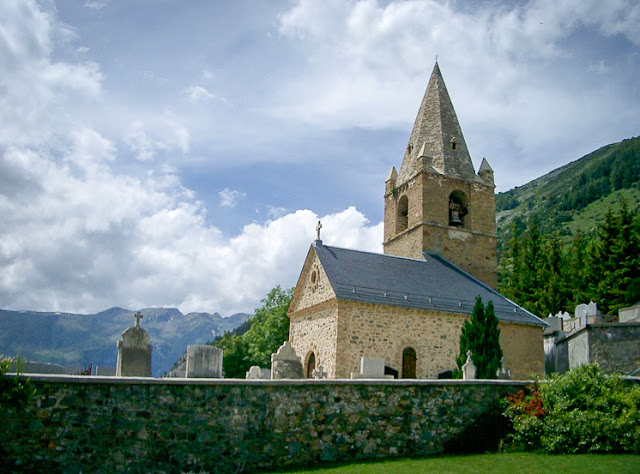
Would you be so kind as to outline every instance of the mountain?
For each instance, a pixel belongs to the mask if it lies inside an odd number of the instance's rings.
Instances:
[[[0,310],[0,354],[11,356],[18,354],[28,360],[53,363],[65,366],[106,366],[115,367],[117,354],[116,343],[124,330],[133,325],[133,311],[120,308],[112,308],[96,314],[76,314],[66,313]],[[225,332],[232,330],[246,321],[250,315],[241,312],[224,319],[219,313],[191,313],[184,315],[176,308],[146,308],[139,311],[144,315],[140,325],[148,332],[153,346],[152,359],[153,375],[157,376],[165,372],[185,351],[187,345],[208,342]]]
[[[617,206],[621,198],[625,198],[631,210],[637,209],[640,204],[640,137],[636,137],[608,145],[526,184],[496,196],[498,239],[502,243],[508,239],[514,226],[521,232],[532,219],[537,219],[540,230],[544,233],[556,233],[567,237],[579,232],[588,234],[593,233],[598,224],[604,220],[604,215],[608,208]]]

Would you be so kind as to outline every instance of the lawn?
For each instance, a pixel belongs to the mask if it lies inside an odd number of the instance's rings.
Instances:
[[[344,474],[348,473],[367,474],[390,473],[396,474],[445,473],[478,473],[482,472],[518,474],[547,472],[554,473],[640,473],[640,455],[597,455],[593,454],[579,455],[552,455],[525,453],[497,453],[493,454],[431,457],[419,459],[407,459],[376,462],[354,463],[324,468],[311,468],[304,470],[286,471],[290,473],[296,472]]]

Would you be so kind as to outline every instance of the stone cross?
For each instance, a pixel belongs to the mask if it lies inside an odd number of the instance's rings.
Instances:
[[[134,317],[136,319],[135,326],[133,327],[139,328],[140,326],[140,319],[144,318],[143,317],[143,315],[139,312],[135,312]]]
[[[320,240],[320,233],[322,226],[320,219],[316,227],[317,235],[317,240]]]
[[[318,365],[317,369],[313,370],[312,375],[314,379],[323,379],[327,378],[327,372],[325,372],[322,365]]]

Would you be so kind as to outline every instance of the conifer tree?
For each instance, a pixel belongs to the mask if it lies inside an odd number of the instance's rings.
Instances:
[[[592,268],[593,290],[600,309],[613,315],[620,308],[635,303],[640,297],[640,243],[637,231],[634,227],[634,213],[629,211],[627,203],[623,200],[617,214],[609,209],[605,215],[605,221],[598,232],[599,240],[595,246],[592,255]]]
[[[454,377],[462,378],[462,367],[466,361],[468,350],[472,352],[472,360],[476,368],[476,377],[482,379],[495,379],[501,364],[502,352],[499,342],[500,331],[495,313],[493,302],[489,301],[485,307],[479,295],[476,300],[470,320],[466,320],[463,324],[460,336],[460,353],[456,360],[458,368],[454,373]]]

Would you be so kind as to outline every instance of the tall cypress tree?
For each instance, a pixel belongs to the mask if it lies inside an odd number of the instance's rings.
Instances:
[[[500,331],[495,313],[493,302],[489,301],[485,308],[481,296],[477,296],[471,319],[464,321],[460,336],[460,353],[456,360],[458,368],[454,373],[454,377],[462,378],[462,367],[466,361],[468,351],[472,351],[472,360],[476,368],[476,377],[482,379],[495,379],[497,371],[501,366],[502,352],[499,342]]]

